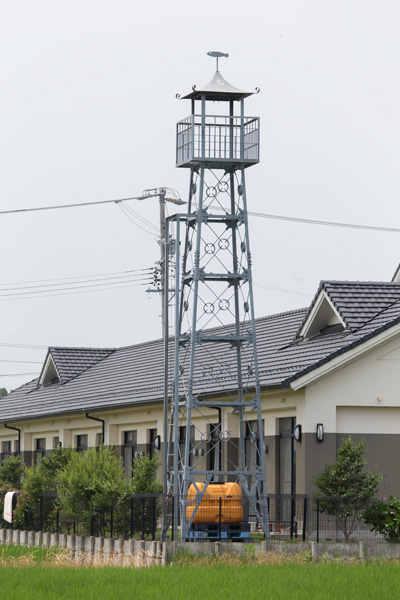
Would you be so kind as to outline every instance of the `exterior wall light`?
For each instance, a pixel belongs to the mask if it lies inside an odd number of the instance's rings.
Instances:
[[[322,442],[324,438],[324,427],[322,423],[318,423],[316,427],[316,434],[317,442]]]
[[[161,446],[161,439],[160,435],[157,435],[154,440],[154,448],[157,450],[159,450]]]
[[[294,438],[296,441],[297,442],[301,442],[302,436],[302,426],[299,424],[298,423],[295,427],[293,432]]]

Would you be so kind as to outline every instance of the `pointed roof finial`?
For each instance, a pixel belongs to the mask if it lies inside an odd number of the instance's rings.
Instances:
[[[217,72],[219,70],[218,65],[218,59],[221,57],[229,57],[229,55],[228,53],[224,53],[217,51],[211,51],[207,53],[208,56],[215,57],[216,59],[216,68]]]

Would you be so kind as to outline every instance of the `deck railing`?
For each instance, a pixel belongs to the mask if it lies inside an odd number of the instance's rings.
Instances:
[[[233,116],[207,115],[202,122],[202,115],[192,115],[177,123],[177,154],[176,159],[177,165],[183,165],[191,161],[201,161],[221,163],[240,162],[251,164],[259,163],[259,117],[237,117]]]

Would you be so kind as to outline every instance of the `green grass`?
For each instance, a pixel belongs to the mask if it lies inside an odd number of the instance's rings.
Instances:
[[[235,567],[215,561],[212,566],[191,566],[157,567],[148,569],[51,567],[47,566],[7,567],[0,568],[0,583],[1,597],[10,600],[19,599],[36,600],[57,599],[96,600],[100,599],[125,600],[129,598],[167,600],[171,599],[204,600],[210,599],[229,600],[243,598],[251,600],[270,599],[320,600],[373,599],[380,597],[395,599],[400,598],[400,574],[399,563],[356,563],[348,564],[335,562],[318,564],[289,562],[282,564],[256,565],[244,564]]]
[[[57,548],[35,547],[33,548],[25,546],[11,545],[0,545],[0,567],[11,566],[31,566],[49,564],[54,564],[59,563],[61,559],[65,565],[68,562],[66,553],[64,550]]]

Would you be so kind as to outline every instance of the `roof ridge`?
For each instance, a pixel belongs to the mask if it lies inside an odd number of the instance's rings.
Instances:
[[[259,322],[263,320],[271,320],[277,317],[293,314],[293,315],[304,312],[308,307],[301,307],[303,308],[294,309],[286,311],[279,313],[275,313],[271,315],[267,315],[260,317],[256,317],[255,321]],[[123,346],[116,348],[116,352],[127,349],[147,346],[158,343],[163,342],[163,338],[158,338],[146,341],[135,344],[131,344]],[[222,329],[228,327],[234,326],[236,324],[233,322],[225,324],[203,330],[206,331],[210,331],[218,329]],[[245,321],[241,321],[241,324],[247,322]]]
[[[66,346],[49,346],[48,349],[51,350],[69,350],[90,351],[103,351],[112,352],[119,349],[118,347],[111,348],[107,347],[86,347]]]
[[[400,285],[400,282],[389,281],[382,281],[360,280],[331,280],[321,280],[321,284],[342,284],[340,285],[346,284],[353,285],[360,284],[367,285],[365,284],[372,285],[386,285],[391,287]]]

